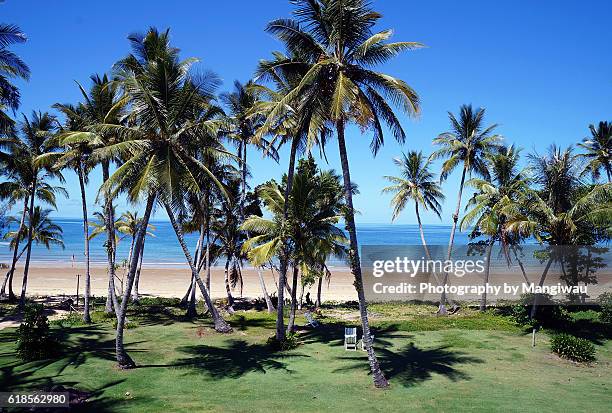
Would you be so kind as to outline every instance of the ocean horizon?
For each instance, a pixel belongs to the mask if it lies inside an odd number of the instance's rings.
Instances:
[[[48,250],[42,245],[33,245],[31,261],[32,265],[56,266],[73,265],[78,266],[84,263],[83,247],[83,232],[82,221],[77,218],[55,218],[54,222],[62,227],[65,248],[53,246]],[[147,237],[144,251],[143,266],[148,267],[173,267],[186,265],[184,255],[169,221],[150,221],[155,226],[154,237]],[[360,246],[367,245],[420,245],[421,241],[417,224],[384,224],[364,223],[357,225],[357,233]],[[452,225],[432,224],[424,226],[424,231],[427,242],[431,245],[447,245]],[[105,248],[103,246],[106,236],[100,235],[90,241],[90,254],[91,264],[95,266],[105,266],[107,261]],[[117,253],[117,263],[121,264],[123,260],[127,259],[130,245],[130,237],[124,237],[119,241]],[[2,240],[0,244],[0,263],[10,263],[12,259],[12,252],[9,247],[8,241]],[[457,230],[455,237],[455,245],[465,245],[469,242],[468,233]],[[184,234],[188,246],[193,251],[197,243],[198,233]],[[329,261],[329,266],[347,266],[346,262],[331,257]],[[25,259],[25,253],[20,260],[21,265]],[[217,262],[214,266],[221,266],[225,263]]]

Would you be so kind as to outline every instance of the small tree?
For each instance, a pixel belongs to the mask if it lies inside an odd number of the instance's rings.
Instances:
[[[24,320],[18,329],[17,350],[18,357],[25,361],[38,360],[47,358],[52,354],[55,347],[53,339],[51,338],[47,316],[44,313],[44,305],[34,303],[26,305],[25,309]]]

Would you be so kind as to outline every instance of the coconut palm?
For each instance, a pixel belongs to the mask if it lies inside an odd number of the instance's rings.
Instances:
[[[142,225],[138,228],[124,292],[118,315],[116,346],[117,361],[121,368],[133,368],[135,364],[123,347],[123,333],[126,311],[146,231],[155,202],[164,207],[192,272],[215,323],[215,329],[220,332],[228,332],[232,329],[223,319],[212,303],[208,290],[202,281],[184,239],[182,229],[175,215],[185,208],[186,193],[201,192],[201,176],[208,176],[220,187],[219,181],[204,164],[193,156],[190,149],[199,143],[201,132],[216,128],[217,124],[208,120],[202,121],[194,115],[194,108],[203,107],[209,104],[217,84],[216,78],[199,78],[190,75],[190,67],[195,59],[179,61],[179,50],[169,45],[169,30],[161,33],[151,28],[146,35],[130,35],[133,53],[116,64],[119,81],[130,105],[129,119],[126,125],[100,124],[95,128],[101,132],[114,133],[123,138],[122,142],[99,149],[94,152],[104,160],[119,155],[125,161],[102,186],[101,190],[115,196],[120,192],[125,192],[131,202],[145,201]],[[215,147],[210,146],[198,149],[210,156],[231,158],[230,154]]]
[[[24,114],[21,126],[21,135],[22,137],[15,155],[20,157],[24,162],[29,180],[29,195],[28,220],[32,223],[36,196],[34,196],[40,183],[53,176],[63,181],[63,178],[60,172],[38,164],[38,157],[54,150],[54,137],[57,127],[57,122],[54,116],[50,115],[49,113],[33,112],[30,120]],[[30,226],[27,238],[28,245],[24,267],[24,272],[19,307],[23,309],[25,302],[28,277],[31,256],[32,242],[32,235],[31,233],[34,227]]]
[[[375,155],[384,142],[382,124],[386,123],[394,137],[400,142],[404,142],[405,134],[388,101],[399,106],[410,115],[417,113],[419,109],[418,96],[404,81],[370,69],[374,65],[386,62],[404,50],[419,48],[422,44],[411,42],[386,43],[393,32],[389,30],[374,33],[372,29],[381,16],[364,0],[311,0],[296,1],[295,19],[279,19],[268,24],[267,30],[281,40],[289,52],[299,58],[285,65],[307,70],[299,84],[279,102],[271,112],[272,118],[286,111],[286,104],[300,97],[302,107],[306,107],[320,121],[328,121],[336,127],[343,174],[345,194],[348,210],[346,224],[350,237],[350,261],[359,300],[365,343],[375,385],[382,388],[388,385],[371,346],[371,338],[359,259],[357,237],[355,228],[349,165],[346,152],[345,129],[347,123],[354,122],[364,129],[371,129],[374,135],[370,146]]]
[[[594,245],[601,240],[608,237],[612,228],[612,183],[587,186],[580,180],[578,172],[580,168],[572,151],[571,147],[564,150],[553,145],[545,156],[531,155],[534,181],[540,187],[535,190],[522,192],[518,203],[509,203],[501,210],[507,219],[504,231],[526,237],[531,236],[540,242],[550,246],[563,245]],[[548,253],[547,261],[538,285],[543,286],[550,267],[555,260],[561,260],[551,249]],[[532,308],[531,317],[535,316],[539,295],[536,295]]]
[[[23,205],[18,228],[24,228],[27,215],[30,196],[29,194],[30,186],[30,173],[31,169],[27,167],[26,159],[18,155],[18,149],[17,152],[10,151],[15,154],[9,157],[10,161],[5,164],[4,177],[4,181],[0,183],[0,200],[6,201],[6,205],[9,206],[19,203]],[[0,297],[7,298],[6,291],[8,285],[8,300],[13,303],[16,299],[12,286],[13,277],[16,265],[23,253],[18,251],[22,237],[23,231],[18,231],[18,238],[14,239],[11,247],[13,250],[13,255],[9,269],[4,278],[0,292]],[[56,208],[56,199],[57,193],[65,194],[64,188],[50,185],[43,180],[39,180],[36,191],[36,196],[37,200]]]
[[[19,227],[17,231],[9,231],[4,238],[10,241],[10,246],[13,247],[17,246],[17,240],[25,238],[30,232],[30,228],[32,234],[31,241],[23,247],[19,254],[20,257],[29,247],[29,243],[40,244],[44,245],[48,250],[53,246],[58,246],[64,249],[63,232],[60,226],[54,223],[50,217],[52,209],[44,209],[39,206],[35,206],[33,214],[29,214],[24,225]],[[18,218],[12,217],[8,220],[13,223],[21,222]]]
[[[288,206],[289,193],[292,189],[295,164],[298,154],[317,145],[323,150],[325,143],[331,132],[325,123],[325,119],[317,114],[317,107],[305,103],[306,95],[290,94],[301,82],[308,69],[308,64],[300,64],[300,57],[296,54],[287,56],[279,52],[274,52],[273,60],[261,60],[257,72],[257,79],[272,82],[274,90],[255,83],[250,87],[259,89],[263,99],[255,105],[252,112],[256,114],[262,114],[266,115],[266,121],[257,131],[257,140],[266,134],[271,136],[269,148],[290,144],[287,175],[284,196],[284,205]],[[276,328],[276,340],[281,342],[285,339],[284,318],[284,294],[290,249],[287,239],[279,258],[278,298]],[[286,209],[283,213],[284,222],[289,217]]]
[[[142,223],[142,218],[138,218],[138,211],[125,211],[117,221],[116,225],[117,231],[124,235],[119,239],[123,239],[126,237],[130,237],[131,242],[127,262],[130,262],[133,252],[135,240],[139,225]],[[145,235],[145,240],[143,240],[143,244],[140,256],[138,262],[138,267],[134,281],[134,285],[132,291],[132,300],[136,302],[139,301],[138,287],[142,264],[146,237],[156,237],[153,233],[155,230],[155,226],[149,223]]]
[[[440,217],[441,215],[441,206],[440,201],[444,201],[445,197],[439,185],[430,169],[431,165],[431,159],[425,158],[422,152],[411,151],[407,154],[403,153],[401,157],[393,160],[396,165],[400,168],[401,176],[384,176],[392,185],[382,189],[383,193],[393,193],[394,195],[391,201],[393,208],[392,220],[395,220],[405,208],[410,201],[414,202],[415,212],[416,216],[422,243],[429,260],[430,257],[429,252],[425,238],[419,210],[421,206],[425,211],[430,210]]]
[[[448,113],[451,124],[451,131],[440,134],[432,143],[441,147],[430,155],[432,159],[445,159],[440,176],[441,181],[446,180],[450,173],[458,167],[462,168],[456,208],[452,217],[453,221],[448,246],[447,259],[451,258],[454,239],[462,201],[462,197],[466,176],[475,174],[488,180],[490,176],[486,162],[486,156],[498,147],[501,137],[493,134],[496,124],[485,127],[484,122],[485,109],[474,110],[471,105],[461,105],[458,118],[452,113]],[[439,314],[446,314],[446,294],[442,293],[439,309]],[[448,275],[445,273],[443,283],[446,284]]]
[[[60,170],[67,168],[73,169],[79,179],[83,218],[84,244],[85,270],[85,285],[83,319],[85,323],[92,323],[89,311],[90,305],[91,275],[90,277],[89,228],[86,195],[86,188],[90,171],[94,166],[90,159],[92,149],[88,142],[65,143],[68,137],[63,134],[81,131],[87,126],[87,119],[84,105],[56,104],[53,106],[65,115],[66,120],[60,127],[60,133],[56,136],[54,144],[63,149],[53,152],[49,152],[38,157],[37,163]]]
[[[529,180],[526,170],[519,170],[520,150],[511,145],[507,147],[500,147],[498,151],[487,155],[487,160],[490,172],[490,180],[486,180],[474,178],[467,181],[466,186],[472,187],[477,190],[466,206],[467,211],[459,226],[463,231],[473,224],[472,238],[483,235],[487,237],[486,260],[484,279],[484,285],[488,283],[490,270],[492,249],[495,243],[499,242],[504,253],[508,256],[508,246],[516,244],[521,240],[504,230],[507,218],[502,212],[507,205],[518,203],[521,193],[529,190]],[[486,308],[486,291],[481,297],[480,308],[483,312]]]
[[[605,171],[609,183],[612,182],[612,123],[602,121],[598,124],[597,128],[593,125],[588,125],[592,136],[584,138],[583,142],[577,145],[581,148],[587,152],[578,156],[585,158],[588,162],[582,174],[590,173],[594,181],[599,179],[601,175],[601,170]]]
[[[274,215],[271,219],[252,215],[245,221],[242,228],[256,235],[245,242],[243,249],[253,265],[261,265],[282,254],[286,244],[290,247],[289,261],[293,269],[290,316],[287,331],[293,331],[297,301],[297,283],[300,270],[306,267],[311,271],[320,274],[323,270],[324,261],[328,258],[320,255],[326,249],[337,253],[345,240],[344,233],[334,225],[343,217],[344,208],[343,195],[338,176],[330,172],[318,172],[313,159],[300,161],[294,179],[294,184],[289,197],[288,218],[284,221],[284,189],[273,180],[258,188],[258,192],[266,207]],[[319,245],[324,243],[332,245],[328,246]],[[286,186],[286,176],[283,181]]]
[[[9,24],[0,24],[0,135],[9,134],[14,130],[15,123],[4,110],[6,108],[16,111],[20,103],[20,96],[19,89],[12,82],[13,79],[21,79],[28,80],[30,75],[30,71],[28,67],[15,53],[7,48],[12,45],[25,42],[27,39],[25,35],[17,26]]]

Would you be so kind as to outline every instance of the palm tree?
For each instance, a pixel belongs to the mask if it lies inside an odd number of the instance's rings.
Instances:
[[[444,201],[445,197],[439,185],[430,169],[431,163],[431,159],[426,159],[421,152],[412,151],[407,154],[403,154],[401,158],[395,158],[394,162],[400,169],[401,173],[401,177],[391,176],[384,177],[393,184],[381,190],[384,193],[394,193],[391,203],[393,210],[392,220],[396,219],[410,201],[414,202],[415,212],[422,242],[427,258],[431,258],[425,238],[419,210],[420,205],[425,211],[430,210],[436,214],[440,219],[441,215],[441,206],[440,201]]]
[[[474,178],[467,181],[465,185],[474,187],[477,191],[466,206],[467,211],[460,224],[461,231],[467,229],[470,225],[474,225],[471,237],[475,238],[482,235],[487,236],[486,261],[484,284],[488,284],[493,246],[497,241],[501,244],[503,252],[509,258],[508,247],[517,244],[520,239],[504,231],[507,218],[502,211],[510,204],[518,204],[520,195],[529,189],[529,181],[526,170],[519,170],[520,150],[511,145],[507,147],[500,146],[497,152],[486,155],[492,179],[486,180]],[[486,310],[486,292],[484,292],[481,299],[480,306],[481,311]]]
[[[17,26],[9,24],[0,24],[0,135],[10,135],[14,129],[15,122],[5,113],[4,108],[8,108],[14,111],[18,109],[20,102],[20,96],[19,89],[12,82],[13,78],[28,80],[30,76],[30,71],[27,65],[14,53],[8,49],[8,46],[19,43],[24,43],[27,39],[25,35]]]
[[[288,199],[292,188],[296,161],[298,154],[317,145],[323,150],[325,143],[331,132],[322,117],[316,115],[316,108],[305,104],[304,96],[297,94],[290,95],[295,87],[299,86],[302,79],[308,70],[308,65],[299,64],[300,59],[298,55],[287,56],[279,52],[274,52],[273,60],[262,60],[257,70],[257,79],[272,81],[275,91],[257,83],[250,86],[259,90],[263,99],[253,107],[252,112],[256,114],[263,114],[267,117],[265,123],[259,127],[256,135],[258,139],[267,134],[273,136],[267,148],[281,147],[289,142],[290,146],[286,184],[284,190],[284,205],[289,205]],[[276,333],[276,340],[280,342],[285,341],[284,316],[284,291],[286,286],[287,272],[290,248],[285,239],[283,250],[279,257],[278,303],[277,308]],[[287,221],[289,212],[285,209],[282,220]]]
[[[243,248],[253,265],[260,265],[283,253],[285,240],[289,241],[286,245],[290,246],[289,260],[293,269],[292,296],[288,332],[293,330],[297,305],[297,284],[300,268],[304,277],[304,269],[317,274],[322,272],[327,256],[322,257],[321,253],[327,250],[338,252],[346,241],[343,232],[334,225],[343,217],[344,208],[343,195],[339,177],[331,172],[319,172],[313,159],[299,161],[287,209],[289,218],[284,222],[284,189],[272,180],[259,188],[258,192],[267,208],[273,215],[272,219],[251,215],[241,227],[257,235],[245,242]]]
[[[69,168],[74,170],[79,180],[83,218],[84,244],[85,270],[85,286],[83,319],[84,323],[91,323],[90,310],[90,295],[91,285],[89,243],[89,227],[86,196],[86,186],[88,182],[89,173],[94,166],[90,159],[92,149],[88,142],[69,142],[70,135],[66,136],[65,133],[82,131],[87,123],[85,107],[83,105],[55,104],[54,107],[64,114],[66,119],[64,125],[60,125],[60,133],[56,136],[54,144],[63,148],[63,150],[47,153],[40,156],[36,160],[39,165],[44,165],[59,170]]]
[[[31,120],[24,115],[21,130],[22,137],[18,154],[26,163],[28,169],[29,183],[29,197],[28,218],[29,222],[33,222],[33,216],[35,209],[35,194],[40,183],[51,176],[54,176],[63,181],[61,173],[44,166],[39,166],[37,161],[38,157],[54,150],[54,135],[56,131],[56,118],[48,113],[33,112]],[[26,260],[24,266],[24,272],[19,307],[23,309],[25,302],[29,268],[31,256],[32,240],[32,233],[33,227],[30,225],[27,237],[28,246],[26,254]]]
[[[125,211],[117,221],[116,226],[118,232],[125,234],[120,239],[127,237],[130,237],[131,242],[127,262],[130,262],[133,252],[135,240],[139,225],[142,223],[142,218],[138,218],[138,211]],[[138,288],[143,258],[145,242],[147,236],[152,237],[156,236],[152,233],[156,229],[154,225],[148,224],[140,256],[138,262],[138,267],[134,281],[134,285],[132,291],[132,300],[136,302],[139,301],[139,297]]]
[[[471,105],[461,105],[458,120],[453,113],[448,113],[451,124],[451,131],[440,134],[432,143],[441,147],[431,155],[431,159],[447,158],[442,165],[442,170],[439,180],[444,181],[453,170],[460,166],[462,171],[458,194],[456,209],[452,217],[453,221],[447,254],[447,260],[451,258],[455,234],[460,211],[466,175],[477,175],[486,179],[490,177],[485,160],[487,155],[492,152],[498,147],[501,136],[491,134],[498,125],[494,124],[487,127],[483,125],[485,109],[481,108],[475,111]],[[446,314],[446,294],[442,293],[439,309],[439,314]],[[447,283],[448,274],[444,274],[443,284]]]
[[[523,191],[518,203],[509,203],[501,210],[507,219],[504,231],[526,237],[530,236],[550,246],[563,245],[594,245],[600,241],[598,237],[600,233],[609,234],[612,226],[612,183],[589,186],[585,186],[579,177],[579,166],[571,147],[563,150],[553,145],[545,156],[535,155],[530,156],[534,172],[534,181],[539,186],[538,190]],[[540,278],[539,285],[543,285],[550,267],[554,261],[562,259],[552,251],[547,251],[548,257],[546,265]],[[534,317],[540,295],[536,295],[531,312],[531,317]]]
[[[28,215],[25,225],[19,227],[17,231],[9,231],[4,237],[4,239],[10,240],[10,246],[14,248],[17,247],[17,240],[25,238],[31,231],[32,234],[31,241],[23,247],[18,256],[20,257],[29,247],[29,243],[42,244],[49,250],[53,245],[64,248],[63,236],[63,232],[60,226],[56,225],[49,216],[53,210],[49,209],[43,209],[39,206],[35,206],[33,214]],[[20,222],[20,220],[12,216],[9,221],[15,223]]]
[[[202,162],[195,158],[190,150],[197,144],[202,132],[219,126],[210,120],[202,121],[194,115],[194,108],[208,105],[218,82],[215,78],[202,78],[192,77],[189,70],[194,59],[179,61],[178,49],[171,47],[169,41],[169,30],[161,33],[151,28],[146,35],[130,35],[133,53],[116,64],[119,80],[130,106],[129,118],[134,121],[124,125],[99,124],[96,129],[102,132],[114,133],[122,137],[125,141],[99,149],[95,153],[102,158],[108,159],[119,154],[125,161],[102,186],[101,190],[114,196],[119,192],[126,192],[131,203],[146,200],[142,223],[138,229],[123,295],[118,314],[116,345],[117,362],[121,368],[132,368],[136,365],[125,350],[123,343],[123,332],[127,307],[134,280],[147,226],[155,203],[161,204],[166,211],[190,268],[204,298],[215,323],[215,329],[220,332],[230,332],[231,328],[213,305],[208,290],[202,281],[184,239],[183,232],[175,213],[185,209],[186,194],[201,192],[200,177],[207,176],[220,186],[219,181]],[[211,156],[232,158],[230,154],[215,147],[199,148]]]
[[[355,226],[349,166],[345,138],[345,127],[348,122],[355,122],[364,129],[370,129],[375,133],[370,146],[375,155],[384,142],[382,124],[386,122],[394,137],[400,142],[404,142],[405,134],[395,114],[387,102],[389,100],[401,107],[408,114],[416,114],[419,109],[418,96],[404,81],[369,69],[374,65],[386,62],[404,50],[419,48],[422,44],[411,42],[386,43],[393,32],[389,30],[374,33],[372,29],[381,16],[365,0],[297,0],[294,14],[298,19],[279,19],[268,24],[267,31],[273,34],[283,42],[289,52],[299,57],[284,65],[307,70],[298,85],[282,99],[278,103],[271,112],[272,118],[285,112],[287,104],[300,97],[302,107],[307,108],[320,123],[328,121],[336,127],[343,174],[345,195],[348,210],[346,224],[350,237],[350,261],[359,300],[365,342],[374,382],[377,387],[386,387],[388,383],[381,370],[371,345],[371,337],[364,292]]]
[[[602,168],[605,172],[609,183],[612,182],[612,123],[601,121],[598,125],[596,129],[594,125],[588,125],[592,136],[584,139],[583,142],[577,145],[587,152],[578,156],[586,158],[588,162],[582,174],[590,173],[594,181],[599,180]]]
[[[0,154],[4,160],[4,181],[0,183],[0,200],[5,201],[7,206],[11,206],[17,203],[23,203],[19,228],[24,228],[29,204],[31,184],[31,175],[32,169],[24,146],[21,141],[11,138],[1,138],[0,144],[8,149]],[[43,172],[45,178],[37,180],[36,197],[39,201],[56,208],[56,193],[65,194],[64,188],[50,185],[46,182],[47,174]],[[16,265],[22,254],[17,252],[22,238],[17,238],[14,243],[11,265],[5,276],[0,293],[0,297],[6,297],[6,288],[8,283],[8,297],[10,302],[14,302],[16,298],[12,286],[13,277]]]

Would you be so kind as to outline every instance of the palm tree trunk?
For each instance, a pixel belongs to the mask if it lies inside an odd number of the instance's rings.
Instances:
[[[12,281],[12,273],[10,268],[9,271],[6,273],[2,288],[3,292],[8,282],[8,281]],[[28,244],[26,244],[21,250],[17,256],[16,259],[16,263],[20,259],[23,254],[27,249]],[[15,298],[14,293],[12,299],[14,302]],[[4,298],[4,296],[1,297]]]
[[[285,340],[284,318],[284,291],[286,283],[286,279],[289,253],[287,243],[285,239],[279,260],[280,264],[279,272],[278,289],[277,319],[276,322],[276,337],[277,341],[281,342]],[[284,193],[283,225],[286,223],[288,216],[289,195],[292,189],[298,142],[298,138],[294,137],[292,140],[287,177],[287,181]]]
[[[346,223],[346,227],[349,233],[350,243],[349,259],[352,273],[355,279],[354,284],[357,292],[363,332],[363,340],[367,351],[369,363],[375,387],[380,388],[386,388],[389,384],[382,371],[372,346],[372,341],[367,311],[367,306],[363,286],[363,281],[360,263],[359,254],[358,243],[354,218],[354,212],[352,196],[352,191],[348,159],[346,148],[344,132],[344,121],[341,119],[337,121],[337,131],[339,151],[342,168],[343,180],[347,210],[345,218]]]
[[[415,204],[415,214],[417,219],[419,230],[420,235],[426,258],[429,260],[433,259],[432,258],[425,238],[424,231],[422,223],[420,216],[418,203],[416,201]],[[435,271],[433,271],[433,275],[436,280],[437,284],[440,281]]]
[[[240,214],[240,222],[244,222],[245,215],[244,208],[246,200],[246,192],[247,182],[246,184],[247,176],[247,141],[241,143],[243,146],[242,153],[242,157],[241,162],[242,160],[241,171],[241,192],[239,208]]]
[[[84,171],[81,165],[79,165],[77,173],[78,174],[81,194],[83,217],[84,244],[85,266],[85,289],[84,298],[83,321],[88,324],[91,323],[90,308],[91,281],[90,270],[89,238],[89,228],[87,208],[85,189]]]
[[[267,309],[268,313],[273,313],[275,310],[274,306],[270,297],[267,291],[261,268],[262,267],[257,267],[257,271],[261,289],[267,306]]]
[[[16,297],[13,292],[12,285],[12,280],[16,265],[21,255],[17,256],[21,239],[21,235],[25,224],[25,219],[28,209],[29,195],[25,197],[20,223],[16,237],[15,244],[11,266],[9,271],[8,271],[0,292],[0,297],[4,298],[5,296],[7,280],[9,285],[9,301],[14,302]]]
[[[206,288],[210,291],[211,280],[210,255],[210,250],[211,246],[210,239],[210,192],[211,191],[207,190],[206,195],[206,212],[205,216],[206,222],[206,254],[205,258],[206,272]]]
[[[456,209],[453,215],[453,223],[449,240],[449,244],[447,254],[447,260],[451,259],[453,244],[461,206],[462,197],[467,169],[464,164],[459,190]],[[441,298],[439,306],[438,314],[442,315],[446,315],[448,312],[446,306],[447,300],[446,293],[443,291],[441,295]],[[445,273],[444,276],[443,285],[446,286],[448,279],[448,273]]]
[[[146,242],[146,232],[145,234],[145,238],[143,241],[143,243],[138,263],[138,266],[134,282],[134,284],[132,292],[132,301],[137,302],[139,301],[139,282],[143,260],[144,250]]]
[[[119,368],[124,369],[135,368],[135,363],[125,350],[123,340],[124,329],[125,325],[127,308],[132,287],[137,269],[138,261],[141,253],[148,224],[155,200],[155,196],[149,194],[147,201],[143,218],[141,224],[138,228],[136,235],[135,250],[130,262],[127,277],[126,287],[123,293],[121,302],[116,311],[117,317],[116,342],[116,357]]]
[[[287,333],[293,332],[294,328],[296,311],[297,303],[297,286],[298,276],[299,270],[297,266],[294,266],[293,269],[292,290],[291,297],[290,312],[289,319],[287,327]]]
[[[105,308],[105,313],[110,313],[114,311],[117,316],[119,306],[115,286],[115,236],[114,215],[112,201],[109,191],[104,194],[105,223],[107,234],[106,250],[107,250],[108,279],[109,281],[107,298]],[[102,163],[103,181],[106,182],[109,178],[109,164],[107,160]]]
[[[494,243],[494,237],[491,237],[488,244],[487,249],[487,253],[486,257],[487,261],[485,271],[484,283],[485,289],[481,297],[480,306],[479,311],[486,311],[486,302],[487,298],[486,289],[489,279],[490,270],[491,262],[491,255]]]
[[[551,256],[548,261],[546,266],[543,272],[540,280],[538,285],[541,287],[543,286],[545,280],[550,267],[553,261],[553,257]],[[535,294],[534,300],[530,314],[530,319],[534,319],[539,301],[540,295],[538,292],[537,294]]]
[[[164,203],[167,212],[176,235],[195,279],[199,287],[208,308],[213,318],[215,326],[215,330],[218,332],[227,333],[232,331],[232,329],[222,317],[216,308],[213,304],[207,288],[204,284],[194,264],[189,251],[185,243],[182,231],[175,219],[173,212],[168,204]]]
[[[32,239],[33,235],[33,223],[34,205],[37,181],[37,177],[35,175],[30,191],[30,205],[28,213],[29,218],[28,235],[28,244],[24,269],[24,273],[23,277],[21,294],[20,298],[19,307],[22,311],[25,305],[27,284],[29,268],[31,256],[31,252],[33,241]]]
[[[230,260],[231,259],[227,258],[225,266],[224,276],[224,280],[227,298],[228,302],[227,305],[227,309],[228,313],[233,314],[234,312],[233,306],[234,304],[234,299],[231,293],[231,290],[229,280],[229,268]]]
[[[322,286],[323,276],[321,276],[320,278],[319,276],[317,291],[317,296],[316,300],[315,307],[318,308],[321,306],[322,290]]]
[[[195,293],[195,279],[192,275],[190,282],[189,289],[187,294],[188,298],[187,305],[186,317],[193,318],[197,316]],[[196,268],[199,268],[199,264],[202,259],[201,254],[201,247],[203,243],[204,233],[204,225],[201,225],[200,230],[200,235],[197,242],[196,246],[196,250],[194,256],[195,264]]]

